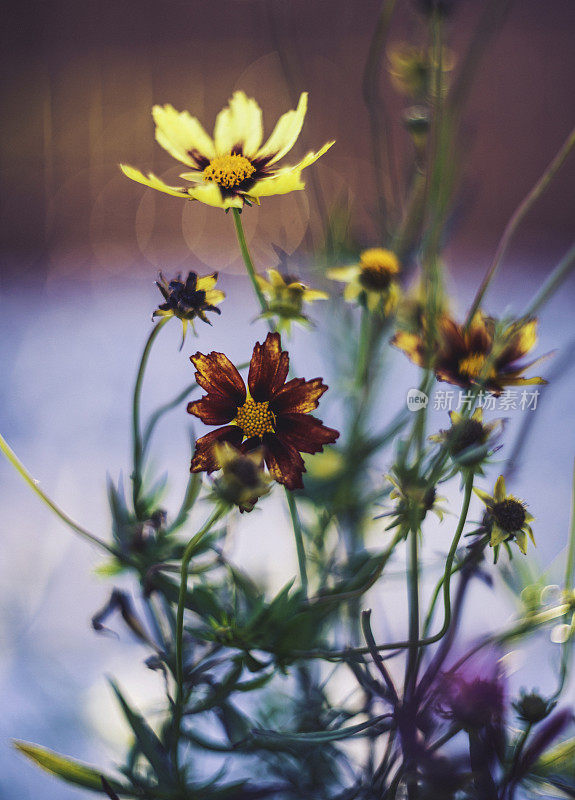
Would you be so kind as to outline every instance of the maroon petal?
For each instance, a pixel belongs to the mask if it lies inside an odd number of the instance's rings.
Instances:
[[[269,333],[263,344],[257,343],[255,344],[249,370],[248,384],[251,395],[258,402],[269,400],[280,389],[285,382],[289,368],[289,354],[281,349],[281,340],[278,333]]]
[[[321,378],[306,381],[301,378],[295,378],[284,384],[274,396],[270,407],[275,414],[294,413],[306,413],[312,411],[317,408],[319,399],[328,388],[323,382]]]
[[[291,490],[303,488],[302,474],[305,470],[304,462],[298,450],[287,442],[283,441],[281,437],[275,434],[266,434],[263,438],[265,461],[271,475],[276,481]]]
[[[224,425],[232,421],[236,415],[237,411],[237,406],[227,398],[223,398],[218,395],[209,393],[200,399],[189,403],[187,407],[187,411],[201,419],[205,424],[212,425]]]
[[[215,459],[214,445],[223,442],[228,442],[237,448],[241,443],[244,434],[238,426],[225,426],[210,432],[196,441],[195,451],[192,459],[190,471],[195,472],[205,471],[209,473],[219,468],[216,457]]]
[[[198,385],[207,391],[211,395],[216,395],[222,399],[226,399],[237,407],[243,404],[246,398],[246,391],[243,379],[233,364],[224,354],[217,352],[212,352],[206,355],[199,352],[189,358],[196,368],[196,378]]]
[[[321,451],[324,445],[335,442],[339,436],[339,432],[323,425],[321,421],[308,414],[295,413],[283,415],[277,419],[277,432],[283,441],[299,451],[312,454]]]

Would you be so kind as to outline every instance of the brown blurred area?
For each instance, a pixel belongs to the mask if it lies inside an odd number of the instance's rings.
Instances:
[[[358,235],[365,244],[376,244],[373,217],[375,201],[367,116],[361,94],[362,69],[380,5],[376,0],[56,0],[10,2],[5,6],[1,56],[3,125],[0,197],[3,283],[69,277],[75,281],[105,275],[130,275],[145,263],[168,270],[200,263],[212,268],[235,270],[238,265],[230,220],[220,211],[155,193],[125,179],[116,167],[122,160],[171,180],[181,171],[154,140],[150,111],[153,103],[169,103],[198,115],[210,132],[215,116],[234,89],[241,88],[259,99],[267,131],[303,89],[310,91],[310,112],[295,156],[334,137],[338,144],[315,167],[327,200],[350,195]],[[458,249],[493,249],[508,216],[548,163],[575,122],[575,3],[571,0],[517,0],[482,63],[466,112],[463,142],[466,164],[466,215],[455,235]],[[274,259],[271,241],[291,252],[304,240],[309,217],[318,224],[312,192],[268,199],[244,218],[260,266]],[[574,235],[574,157],[522,228],[523,245],[560,250]],[[464,49],[483,6],[482,0],[463,0],[450,25],[450,46],[456,55]],[[400,117],[402,105],[383,69],[381,79],[400,159],[408,159]],[[403,1],[390,41],[419,37],[420,17]]]

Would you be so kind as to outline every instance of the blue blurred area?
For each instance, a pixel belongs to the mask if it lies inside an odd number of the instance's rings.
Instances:
[[[11,749],[10,739],[29,740],[102,766],[122,761],[127,735],[114,710],[104,675],[115,673],[128,696],[147,713],[162,708],[162,680],[144,666],[145,650],[122,631],[119,638],[96,635],[90,628],[90,618],[105,602],[113,584],[93,573],[103,557],[71,533],[39,502],[2,458],[0,462],[0,506],[2,513],[0,580],[0,796],[4,800],[67,800],[85,795],[37,771]],[[105,492],[106,475],[128,481],[130,465],[130,397],[137,359],[151,324],[150,315],[160,299],[147,264],[139,280],[122,283],[110,278],[85,286],[57,280],[38,290],[13,286],[1,295],[3,334],[0,338],[4,390],[0,398],[0,429],[43,488],[73,517],[100,536],[108,537],[109,520]],[[529,412],[536,418],[510,489],[527,502],[536,519],[537,557],[544,566],[556,560],[562,573],[561,553],[566,541],[570,509],[575,426],[575,374],[573,370],[575,283],[568,283],[541,315],[541,339],[537,353],[557,352],[536,374],[548,374],[565,358],[564,367],[543,390],[536,412],[511,411],[502,460]],[[179,352],[181,330],[175,319],[159,337],[144,388],[144,412],[169,398],[194,379],[189,353],[214,349],[226,352],[236,363],[249,359],[254,342],[266,334],[264,322],[252,322],[258,313],[245,278],[224,276],[221,282],[228,296],[212,328],[198,323],[198,339],[190,338]],[[274,587],[296,572],[296,564],[281,498],[276,490],[258,513],[233,525],[232,558]],[[298,373],[310,377],[321,374],[333,385],[319,411],[326,424],[337,424],[346,401],[345,390],[337,385],[329,326],[338,324],[338,307],[316,305],[317,326],[309,332],[297,331],[289,346]],[[169,472],[168,509],[176,509],[187,479],[192,421],[183,404],[163,421],[154,440],[152,466],[158,475]],[[538,288],[541,273],[552,268],[548,261],[531,256],[533,263],[524,260],[508,265],[488,296],[487,306],[491,312],[520,311]],[[373,428],[381,428],[404,405],[407,389],[417,384],[417,370],[399,353],[391,352]],[[500,589],[468,604],[467,624],[469,637],[507,620],[514,610],[509,598]],[[374,621],[378,636],[397,635],[401,629],[405,601],[394,581],[373,591]],[[520,685],[554,686],[551,665],[557,661],[557,650],[549,644],[529,653],[513,679]],[[480,259],[467,259],[465,272],[454,267],[450,284],[464,310],[485,267]],[[439,552],[445,552],[452,524],[450,518],[430,530],[426,552],[433,580]],[[447,424],[446,411],[431,411],[430,433]],[[384,536],[381,523],[374,523],[372,545]],[[454,481],[443,493],[456,502],[458,485]],[[484,486],[491,488],[499,469],[495,465]],[[390,453],[381,457],[380,474],[385,473]],[[201,520],[207,509],[200,504],[193,520]]]

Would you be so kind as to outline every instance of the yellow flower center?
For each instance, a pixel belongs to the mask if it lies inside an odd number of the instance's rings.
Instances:
[[[204,181],[215,181],[221,186],[227,188],[234,188],[253,175],[256,169],[254,165],[243,155],[235,154],[228,154],[215,157],[203,171],[203,177]]]
[[[360,282],[363,288],[369,291],[382,291],[388,288],[392,276],[398,274],[400,270],[400,265],[396,255],[391,251],[380,248],[371,248],[362,252],[360,258]]]
[[[244,434],[247,438],[254,437],[261,437],[266,433],[273,433],[275,419],[273,414],[269,409],[269,405],[267,401],[261,402],[256,402],[252,397],[247,397],[245,403],[238,409],[235,423],[243,430]]]
[[[486,370],[487,355],[479,353],[474,353],[460,360],[459,365],[459,370],[461,374],[473,379],[479,378],[486,379],[494,378],[497,374],[494,366],[489,366]]]

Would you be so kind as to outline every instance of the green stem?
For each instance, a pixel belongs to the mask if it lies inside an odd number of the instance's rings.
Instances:
[[[545,282],[529,305],[523,316],[526,318],[534,317],[542,306],[548,301],[569,275],[575,266],[575,244],[573,244],[562,260],[559,263]]]
[[[572,593],[575,576],[575,464],[574,462],[572,493],[572,506],[568,549],[566,563],[564,583],[564,590],[566,597]],[[558,686],[552,700],[558,700],[564,689],[572,660],[573,650],[573,633],[571,632],[566,641],[562,643],[561,659]]]
[[[418,546],[419,526],[415,525],[411,531],[409,541],[409,563],[408,584],[409,622],[409,640],[411,644],[408,653],[405,681],[405,694],[410,697],[415,687],[417,679],[419,644],[419,577]]]
[[[142,386],[146,368],[150,353],[155,340],[163,326],[169,321],[170,317],[164,317],[154,326],[146,342],[140,361],[133,393],[132,412],[133,458],[133,502],[135,515],[139,518],[139,503],[142,484],[142,464],[143,448],[140,427],[140,407]]]
[[[575,146],[575,129],[573,129],[560,149],[543,174],[519,205],[508,222],[497,248],[492,262],[480,286],[470,309],[465,325],[468,326],[479,307],[490,284],[496,274],[517,229],[522,221],[545,191]]]
[[[177,692],[174,713],[175,746],[176,766],[181,721],[183,713],[184,695],[184,675],[183,642],[184,613],[187,590],[188,568],[191,559],[198,546],[213,526],[228,510],[226,506],[217,506],[201,529],[190,540],[183,554],[180,573],[180,583],[176,623],[176,674]]]
[[[4,438],[0,434],[0,449],[10,463],[39,498],[55,513],[57,517],[83,538],[105,550],[109,553],[119,558],[124,558],[114,547],[108,544],[78,524],[51,500],[40,487],[38,482],[31,475],[10,447]]]
[[[308,584],[306,561],[306,557],[301,522],[299,516],[295,499],[291,491],[286,489],[286,496],[290,513],[295,538],[300,578],[303,593],[307,598]]]
[[[247,272],[260,305],[263,312],[268,311],[268,306],[263,293],[258,283],[255,270],[247,244],[241,218],[241,213],[239,209],[233,208],[232,210],[236,233],[241,253]]]

